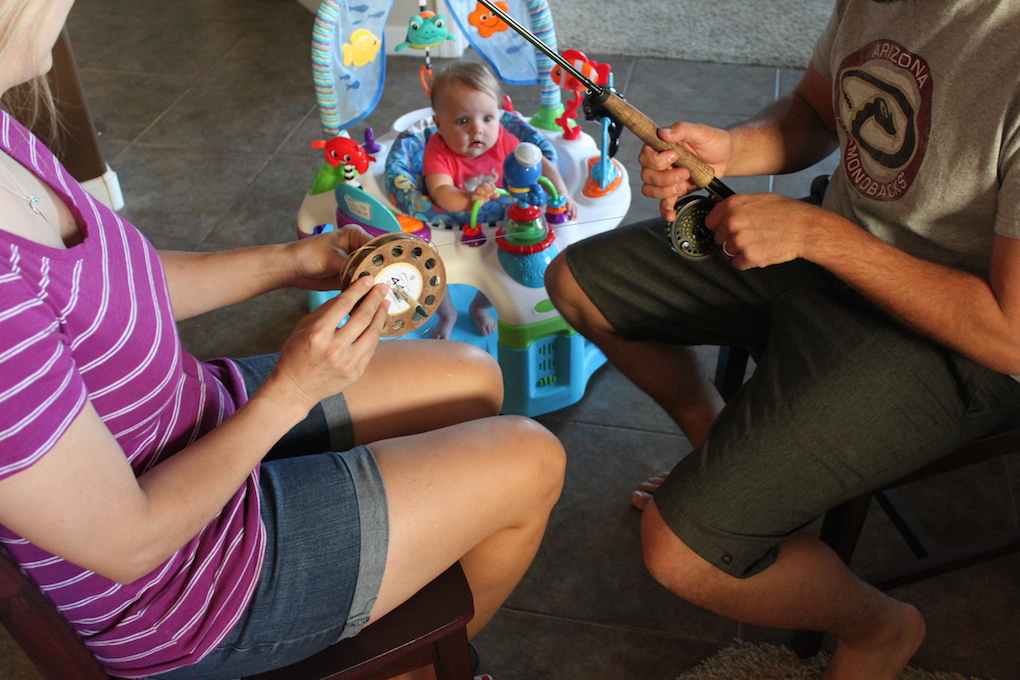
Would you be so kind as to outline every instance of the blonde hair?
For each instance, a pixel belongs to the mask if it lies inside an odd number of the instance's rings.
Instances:
[[[501,105],[502,93],[499,81],[490,69],[482,63],[458,62],[447,67],[434,78],[430,92],[430,97],[433,108],[441,93],[454,84],[461,84],[469,88],[492,96],[497,105]]]
[[[0,100],[0,105],[21,121],[26,127],[33,128],[40,122],[51,131],[58,130],[59,122],[55,103],[47,76],[36,76],[26,83],[5,92]],[[0,63],[8,58],[12,50],[22,40],[29,36],[33,39],[38,33],[37,29],[48,9],[48,3],[40,0],[0,0]]]

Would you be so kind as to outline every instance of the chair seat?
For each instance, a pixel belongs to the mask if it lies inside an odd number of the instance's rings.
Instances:
[[[272,671],[252,676],[246,680],[382,680],[429,665],[434,665],[439,680],[469,680],[473,678],[466,628],[474,613],[471,589],[458,562],[412,597],[377,622],[364,628],[359,635],[342,641],[303,661]],[[82,641],[50,602],[0,548],[0,621],[46,680],[111,680]]]
[[[355,680],[373,678],[387,678],[435,663],[439,680],[473,680],[465,626],[473,616],[473,601],[470,589],[458,562],[426,586],[416,595],[375,623],[365,627],[357,636],[343,640],[313,656],[281,669],[248,677],[244,680]]]

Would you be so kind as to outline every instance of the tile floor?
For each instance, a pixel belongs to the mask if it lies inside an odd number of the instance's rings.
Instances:
[[[78,0],[70,16],[69,31],[106,158],[120,178],[126,203],[123,213],[161,247],[202,250],[288,240],[293,237],[295,213],[322,157],[309,144],[321,136],[310,77],[311,14],[293,0]],[[786,643],[788,632],[751,629],[687,605],[669,595],[646,574],[639,555],[638,514],[628,503],[630,489],[651,474],[667,468],[691,446],[656,406],[610,366],[596,373],[580,403],[539,418],[563,440],[569,455],[567,483],[536,562],[501,612],[477,640],[486,670],[500,680],[555,678],[672,679],[735,639]],[[988,678],[1020,678],[1020,658],[1015,641],[1020,628],[1020,557],[1012,557],[898,592],[926,614],[930,632],[913,665]],[[726,125],[754,112],[793,86],[800,74],[794,70],[597,55],[615,68],[617,88],[654,120],[665,123],[680,119]],[[934,524],[934,535],[950,544],[1017,524],[1020,460],[1015,459],[908,490]],[[182,324],[184,343],[199,357],[267,352],[277,349],[306,309],[303,293],[284,291]],[[388,86],[369,122],[382,131],[401,113],[426,104],[416,76],[421,57],[403,56],[388,60]],[[857,565],[869,570],[905,554],[878,515],[867,527]],[[773,190],[792,196],[805,195],[812,176],[833,166],[831,160],[817,169],[789,177],[733,179],[735,191]],[[637,142],[627,133],[618,157],[628,165],[635,191],[630,218],[656,213],[655,203],[640,196],[636,167]],[[9,680],[37,680],[37,675],[7,639],[0,649]],[[520,110],[533,110],[538,96],[528,88],[509,88]],[[706,366],[714,362],[714,351],[704,350]]]

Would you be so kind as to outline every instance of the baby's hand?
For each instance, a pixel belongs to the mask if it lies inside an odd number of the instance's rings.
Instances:
[[[485,182],[475,188],[471,195],[471,200],[472,204],[479,201],[483,202],[483,203],[498,196],[497,188],[493,182]]]
[[[566,201],[565,208],[566,206],[566,213],[569,220],[576,220],[578,213],[578,206],[569,196],[563,195]]]

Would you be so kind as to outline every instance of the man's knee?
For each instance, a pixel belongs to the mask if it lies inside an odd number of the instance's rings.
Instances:
[[[674,594],[697,606],[710,607],[714,585],[721,579],[731,578],[688,547],[665,522],[655,506],[653,500],[643,513],[641,528],[642,547],[644,562],[651,576]]]
[[[577,287],[576,282],[566,260],[565,253],[560,252],[548,266],[545,273],[545,285],[551,300],[562,313],[564,307],[568,305],[571,296],[569,292]]]
[[[593,333],[613,332],[612,327],[587,295],[575,278],[567,262],[565,253],[561,253],[548,265],[545,276],[545,285],[551,301],[568,324],[591,340]]]

